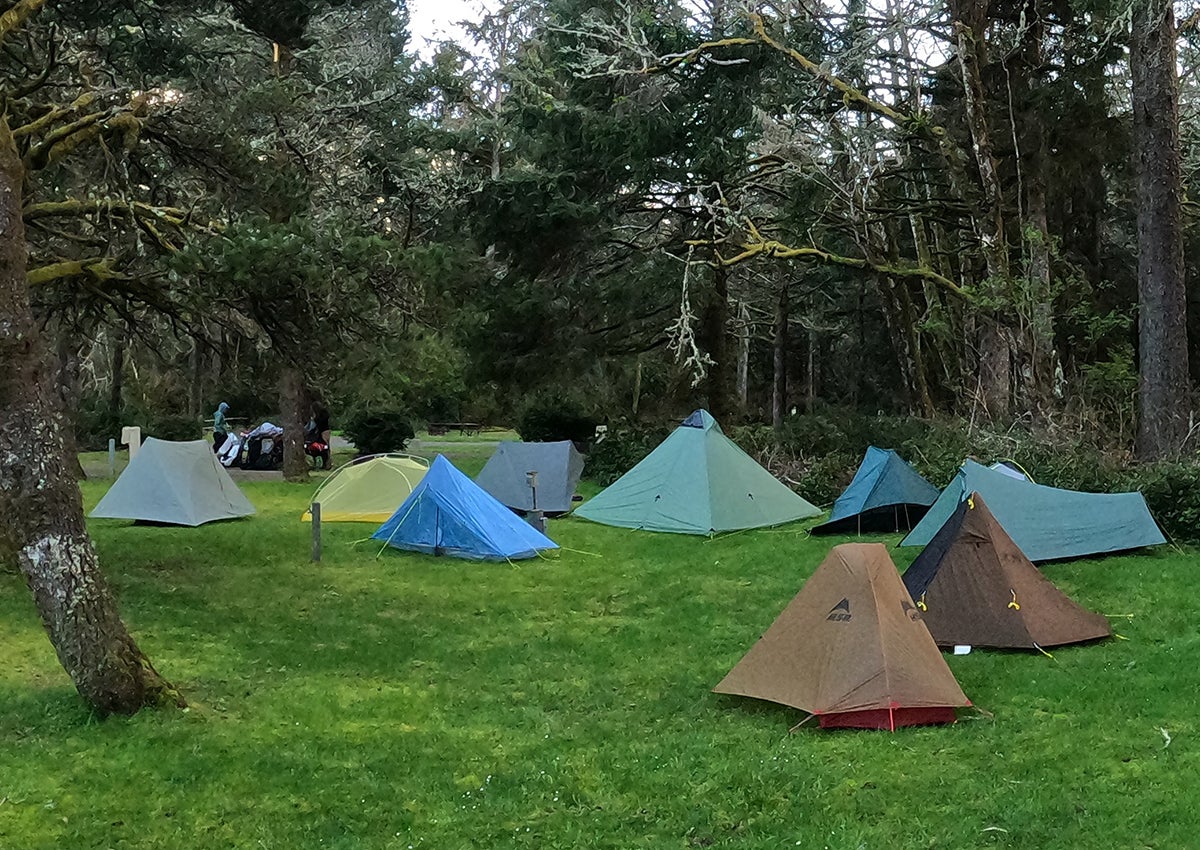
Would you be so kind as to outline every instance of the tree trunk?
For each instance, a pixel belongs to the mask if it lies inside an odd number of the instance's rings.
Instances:
[[[110,368],[109,409],[113,421],[119,426],[123,424],[122,419],[124,405],[123,400],[123,381],[128,341],[128,329],[121,325],[114,328],[112,332],[112,346]]]
[[[1021,138],[1017,152],[1018,182],[1024,182],[1025,200],[1022,225],[1023,237],[1028,250],[1026,326],[1020,339],[1017,357],[1021,379],[1019,395],[1025,409],[1037,415],[1048,409],[1051,401],[1054,372],[1051,237],[1049,228],[1047,195],[1049,154],[1045,124],[1040,109],[1025,106],[1034,102],[1034,92],[1044,68],[1043,45],[1045,30],[1043,12],[1036,0],[1030,3],[1032,14],[1029,25],[1022,29],[1022,48],[1013,64],[1009,107],[1014,139]],[[1021,118],[1018,123],[1017,109],[1011,101],[1015,90]]]
[[[303,374],[299,368],[289,365],[283,369],[280,381],[280,408],[282,419],[284,447],[283,473],[285,481],[296,483],[307,483],[309,479],[307,458],[304,452],[303,440],[304,428],[309,418],[310,408],[309,395],[305,386]]]
[[[740,409],[745,412],[748,406],[749,398],[749,364],[751,341],[750,315],[747,305],[744,301],[739,303],[738,320],[739,329],[738,334],[737,385],[737,397]]]
[[[808,337],[808,345],[806,367],[806,381],[805,412],[809,414],[814,412],[816,402],[818,377],[817,360],[817,351],[818,341],[816,328],[809,328]]]
[[[982,0],[965,0],[955,12],[958,54],[964,91],[964,106],[983,193],[984,209],[973,219],[982,243],[988,278],[988,294],[995,300],[1005,299],[1012,278],[1004,217],[1004,196],[992,143],[989,118],[987,113],[982,72],[987,6]],[[1009,414],[1011,403],[1011,350],[1007,334],[1000,325],[999,311],[994,308],[982,323],[978,346],[979,358],[978,381],[979,399],[989,418],[1003,418]]]
[[[1000,419],[1009,413],[1009,402],[1011,390],[1010,357],[1010,346],[1004,330],[994,316],[982,316],[978,323],[978,389],[976,401],[985,419]]]
[[[703,338],[704,348],[712,362],[708,368],[706,387],[707,402],[711,413],[720,421],[731,413],[733,392],[731,377],[732,367],[727,336],[729,317],[729,301],[728,270],[719,266],[713,270],[713,289],[703,317]]]
[[[5,117],[0,114],[0,363],[0,488],[0,557],[15,557],[31,591],[36,606],[59,659],[82,697],[100,713],[132,713],[147,705],[183,704],[179,694],[158,674],[127,631],[118,614],[116,603],[99,569],[98,559],[86,530],[81,496],[66,458],[63,438],[64,418],[53,397],[51,369],[31,313],[26,278],[27,251],[21,214],[23,167]]]
[[[638,414],[640,404],[643,374],[643,356],[640,352],[636,358],[634,379],[632,393],[632,402],[631,411],[634,418],[636,418]]]
[[[1186,329],[1186,297],[1182,256],[1181,177],[1178,88],[1173,10],[1171,0],[1142,0],[1135,4],[1130,52],[1133,116],[1133,150],[1138,202],[1139,392],[1138,456],[1147,461],[1177,456],[1186,437],[1190,406]]]
[[[202,407],[203,401],[203,360],[200,341],[193,336],[188,358],[189,379],[188,400],[188,415],[198,420],[202,419],[203,413]]]
[[[781,430],[787,411],[788,376],[787,369],[788,364],[789,306],[789,285],[786,278],[780,281],[774,320],[772,424],[776,431]]]

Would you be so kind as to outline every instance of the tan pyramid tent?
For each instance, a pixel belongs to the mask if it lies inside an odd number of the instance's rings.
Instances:
[[[186,526],[196,526],[209,522],[255,514],[255,509],[219,463],[210,443],[203,440],[178,442],[147,438],[129,464],[91,513],[90,517],[128,519]]]
[[[905,573],[904,582],[912,597],[924,608],[923,617],[936,642],[941,646],[966,645],[1000,648],[1041,648],[1111,637],[1111,627],[1104,616],[1087,610],[1066,596],[1030,562],[1004,530],[977,492],[963,501]]]
[[[821,727],[848,727],[892,730],[904,726],[954,722],[955,708],[970,705],[921,619],[884,545],[855,543],[836,546],[768,630],[717,686],[715,692],[753,697],[794,707],[819,716]]]
[[[429,468],[429,462],[423,458],[396,453],[371,456],[357,460],[336,470],[317,490],[311,501],[321,504],[321,517],[323,522],[367,522],[380,524],[389,519],[424,477]],[[311,514],[306,511],[302,517],[302,521],[311,521]]]

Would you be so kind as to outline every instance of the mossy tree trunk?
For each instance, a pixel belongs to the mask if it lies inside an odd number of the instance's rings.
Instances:
[[[132,713],[146,706],[166,703],[183,704],[179,695],[156,671],[129,634],[119,616],[116,602],[100,571],[98,557],[86,530],[81,497],[64,446],[65,417],[55,398],[55,374],[31,313],[26,277],[27,249],[21,212],[24,169],[5,117],[0,115],[0,364],[0,493],[0,557],[16,559],[58,657],[82,697],[100,713]]]

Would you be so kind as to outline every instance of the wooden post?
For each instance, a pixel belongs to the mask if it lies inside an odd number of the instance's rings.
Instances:
[[[115,455],[116,439],[110,438],[108,442],[108,457],[110,477],[115,477]]]
[[[312,502],[310,510],[311,514],[312,536],[312,551],[311,558],[312,562],[317,563],[321,561],[321,506],[319,502]]]

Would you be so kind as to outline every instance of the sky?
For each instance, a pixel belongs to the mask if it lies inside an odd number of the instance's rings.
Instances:
[[[429,42],[449,38],[457,41],[463,38],[462,30],[455,23],[465,19],[473,19],[479,17],[481,7],[493,4],[482,0],[408,0],[407,4],[410,20],[410,29],[412,42],[422,56],[428,57],[431,53]]]

